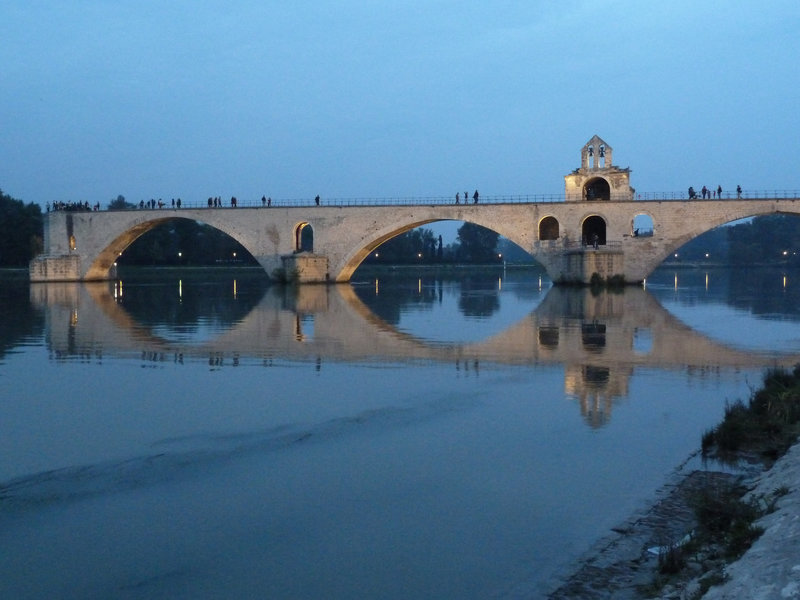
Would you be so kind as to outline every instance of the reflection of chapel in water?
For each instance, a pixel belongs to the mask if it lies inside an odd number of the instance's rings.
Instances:
[[[625,294],[603,293],[595,296],[590,290],[567,290],[553,288],[536,312],[538,319],[538,344],[543,355],[550,352],[561,357],[565,365],[565,394],[578,402],[582,416],[593,427],[603,426],[609,421],[614,402],[628,396],[629,379],[633,372],[633,367],[620,360],[621,355],[628,355],[637,349],[641,323],[631,323],[626,317]]]

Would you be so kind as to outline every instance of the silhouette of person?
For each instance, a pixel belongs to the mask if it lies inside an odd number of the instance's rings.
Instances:
[[[737,199],[739,199],[741,198],[742,190],[740,185],[737,185],[736,191],[737,193]]]
[[[460,204],[460,196],[458,192],[457,192],[455,196],[455,204]]]
[[[474,204],[477,204],[479,200],[479,194],[477,189],[476,189],[473,195],[473,198]]]
[[[717,190],[717,198],[720,199],[721,199],[722,195],[722,190],[721,185],[718,185]]]
[[[320,197],[318,194],[315,198],[315,203],[318,207],[320,204]]]

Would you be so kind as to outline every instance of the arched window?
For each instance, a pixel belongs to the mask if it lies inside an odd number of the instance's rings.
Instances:
[[[635,216],[632,221],[631,235],[635,237],[645,237],[652,236],[654,231],[653,218],[649,215],[643,213]]]
[[[602,217],[595,215],[585,219],[582,225],[582,243],[587,246],[602,245],[606,245],[606,223]]]
[[[584,185],[584,198],[588,201],[606,201],[610,200],[610,186],[606,180],[598,177],[588,180]]]
[[[549,216],[542,219],[539,224],[539,240],[555,240],[559,238],[559,224],[556,218]]]
[[[313,228],[306,222],[298,224],[295,230],[295,252],[313,252]]]

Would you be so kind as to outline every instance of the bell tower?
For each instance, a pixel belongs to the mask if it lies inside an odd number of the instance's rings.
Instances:
[[[612,147],[595,134],[581,149],[581,166],[565,177],[565,198],[567,202],[594,201],[624,201],[633,200],[635,190],[630,187],[630,168],[621,169],[613,165],[612,159],[613,151]]]

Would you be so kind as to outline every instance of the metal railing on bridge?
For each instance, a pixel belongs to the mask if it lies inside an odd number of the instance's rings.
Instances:
[[[255,199],[236,200],[235,204],[228,200],[222,200],[210,205],[207,199],[195,201],[160,200],[142,201],[125,209],[108,208],[103,210],[162,210],[200,209],[213,210],[243,208],[263,208],[300,207],[315,206],[315,198],[280,198],[267,200]],[[321,198],[319,205],[324,206],[344,207],[419,206],[456,205],[455,196],[409,196],[407,197],[361,197],[347,198],[341,197]],[[459,199],[459,204],[464,206],[511,204],[540,204],[565,202],[565,194],[481,195],[476,203],[473,199]],[[715,192],[710,193],[706,198],[696,197],[695,201],[708,201],[734,199],[800,199],[800,190],[743,190],[740,194],[735,191],[725,192],[718,198]],[[684,201],[689,199],[687,192],[671,192],[635,192],[634,201]],[[87,203],[71,202],[52,209],[53,210],[87,211],[100,208],[97,204],[91,207]],[[629,196],[612,196],[607,200],[614,201],[630,201]],[[599,203],[606,200],[594,200]]]

